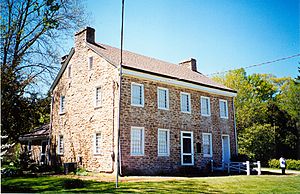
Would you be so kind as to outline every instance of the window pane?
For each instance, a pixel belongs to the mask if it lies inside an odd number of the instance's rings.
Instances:
[[[142,105],[142,86],[137,85],[133,85],[132,87],[133,91],[132,94],[133,94],[132,98],[133,102],[133,104],[137,104]]]
[[[211,146],[211,142],[212,144],[211,139],[211,135],[207,134],[203,134],[203,154],[207,154],[210,155],[211,153],[211,148],[210,150]]]
[[[143,152],[142,147],[143,149],[143,138],[142,129],[132,129],[131,136],[131,148],[132,154],[142,154]]]
[[[192,156],[190,155],[183,155],[183,163],[188,163],[186,164],[192,163]]]
[[[183,138],[183,153],[191,153],[191,139],[189,138]]]
[[[158,148],[159,154],[168,154],[168,131],[163,130],[159,130],[158,135]]]
[[[187,112],[189,111],[189,102],[188,95],[186,94],[181,94],[181,110]]]
[[[159,89],[159,95],[158,93],[159,97],[159,107],[163,108],[167,108],[167,91],[163,89]]]

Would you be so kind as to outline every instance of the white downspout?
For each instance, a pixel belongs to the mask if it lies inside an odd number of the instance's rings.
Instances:
[[[238,144],[237,139],[238,141],[237,136],[236,121],[235,110],[234,101],[234,97],[232,102],[233,108],[234,125],[235,137],[236,150],[236,154],[238,157]]]

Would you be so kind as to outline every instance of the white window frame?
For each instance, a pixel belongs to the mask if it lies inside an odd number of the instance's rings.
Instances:
[[[97,86],[95,87],[94,100],[94,107],[97,108],[101,107],[102,105],[102,87],[101,86]],[[97,100],[97,92],[98,88],[100,92],[99,91],[98,98],[101,98]]]
[[[58,137],[58,141],[57,150],[58,155],[63,155],[64,153],[64,136],[63,135],[59,135]],[[62,142],[62,148],[61,147],[61,140]],[[62,150],[62,151],[61,153],[61,148]],[[62,140],[61,139],[62,137]]]
[[[191,94],[189,93],[184,92],[180,92],[180,104],[181,112],[186,113],[192,114],[191,113],[191,108],[192,110],[191,103]],[[182,97],[183,95],[187,95],[188,96],[189,110],[187,111],[183,110],[183,104]]]
[[[220,118],[227,119],[228,119],[228,101],[227,100],[219,99],[219,104]],[[222,115],[221,107],[224,102],[226,106],[225,107],[225,115]]]
[[[201,96],[200,101],[201,116],[208,116],[206,117],[211,116],[210,102],[210,98],[205,96]],[[208,114],[204,113],[202,108],[203,104],[202,102],[204,102],[201,100],[208,100],[208,104],[207,111],[208,109]]]
[[[131,85],[131,105],[134,106],[140,107],[144,107],[144,86],[143,84],[139,84],[139,83],[132,82]],[[133,86],[140,86],[142,91],[141,94],[141,104],[135,104],[133,101]]]
[[[144,141],[144,127],[131,127],[131,131],[130,146],[130,150],[131,156],[144,156],[144,146],[145,148]],[[142,132],[141,137],[142,135],[141,140],[141,152],[139,153],[133,153],[133,140],[132,142],[133,134],[133,130],[141,130],[141,134]]]
[[[166,88],[158,87],[157,90],[157,97],[158,109],[165,110],[169,110],[169,90]],[[166,107],[162,107],[160,103],[160,96],[159,94],[160,90],[166,91]]]
[[[170,131],[171,130],[167,129],[158,128],[157,140],[157,144],[158,156],[169,156],[170,154]],[[165,153],[160,153],[159,146],[160,148],[159,133],[160,131],[164,131],[167,132],[167,137],[166,139],[167,143],[166,141],[167,148],[167,152]]]
[[[191,131],[181,131],[181,165],[185,166],[189,166],[194,165],[194,147],[193,136],[193,132]],[[191,154],[184,154],[183,151],[183,139],[186,138],[190,138],[191,140]],[[183,158],[184,155],[191,155],[192,162],[190,163],[184,163]],[[184,133],[188,133],[192,135],[190,136],[183,136]]]
[[[68,78],[71,78],[72,76],[72,65],[70,63],[68,66]]]
[[[93,69],[94,63],[94,57],[93,56],[89,56],[88,59],[88,69],[91,70]]]
[[[203,157],[212,157],[213,153],[212,142],[212,133],[202,133],[202,143]],[[205,136],[208,135],[209,136],[210,146],[209,144],[210,148],[210,154],[205,154],[204,151],[204,136]]]
[[[98,155],[101,154],[101,143],[102,137],[101,132],[95,132],[93,136],[93,151],[94,155]],[[96,141],[97,143],[97,135],[101,136],[100,137],[99,141],[98,144],[99,142],[98,149],[100,150],[97,150]]]
[[[59,111],[60,109],[60,114],[64,114],[66,111],[66,97],[63,95],[61,95],[60,98],[60,107]]]

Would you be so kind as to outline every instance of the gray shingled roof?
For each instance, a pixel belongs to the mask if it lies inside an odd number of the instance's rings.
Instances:
[[[169,63],[164,61],[149,57],[138,54],[129,51],[123,50],[123,67],[128,68],[145,71],[151,73],[157,74],[170,77],[181,80],[191,82],[198,84],[212,87],[232,92],[237,92],[229,88],[210,79],[204,75],[198,72],[195,72],[185,67],[179,66],[181,65]],[[120,62],[120,49],[103,44],[97,43],[92,44],[92,43],[87,42],[87,45],[103,58],[104,58],[114,65],[118,66]]]

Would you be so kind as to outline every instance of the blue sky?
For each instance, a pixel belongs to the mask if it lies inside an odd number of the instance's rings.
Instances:
[[[193,57],[197,60],[198,70],[203,73],[207,74],[256,64],[300,53],[300,0],[294,0],[150,0],[125,0],[124,43],[124,49],[148,56],[174,63]],[[120,41],[121,0],[86,0],[86,8],[91,18],[90,26],[96,29],[96,38],[97,42],[119,47]],[[247,69],[247,73],[271,73],[279,77],[287,76],[296,77],[298,64],[300,56],[292,59],[258,67]]]

